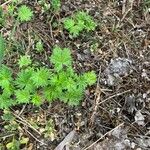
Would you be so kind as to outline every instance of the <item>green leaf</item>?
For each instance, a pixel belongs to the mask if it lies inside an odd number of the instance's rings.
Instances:
[[[77,12],[70,17],[65,18],[63,24],[64,22],[64,28],[69,31],[70,34],[74,37],[80,36],[79,35],[80,33],[84,31],[84,30],[89,32],[90,31],[94,30],[96,26],[96,24],[90,15],[88,15],[88,13],[81,11],[79,11]]]
[[[59,99],[64,102],[69,104],[70,106],[74,106],[79,105],[80,102],[83,97],[83,90],[78,88],[76,88],[76,89],[71,91],[71,90],[66,92],[66,93],[60,96]]]
[[[4,57],[5,47],[5,42],[2,36],[0,34],[0,66],[2,62]]]
[[[18,18],[19,18],[21,22],[28,21],[30,21],[33,16],[33,12],[30,8],[25,5],[21,5],[23,6],[19,7],[18,12]]]
[[[0,86],[2,86],[4,88],[8,88],[10,86],[12,79],[12,74],[11,70],[7,67],[3,65],[0,69]]]
[[[68,30],[69,29],[70,29],[75,25],[75,21],[71,18],[66,18],[64,21],[64,28]]]
[[[34,72],[33,68],[28,68],[24,70],[21,70],[21,72],[19,72],[17,77],[15,81],[16,86],[21,89],[25,89],[31,91],[33,91],[35,88],[33,83],[31,79],[31,78],[34,73]]]
[[[2,117],[3,120],[6,121],[11,121],[15,119],[12,113],[8,111],[5,111]]]
[[[51,2],[53,10],[55,11],[59,11],[61,6],[61,4],[60,0],[52,0]]]
[[[76,12],[76,14],[74,16],[75,19],[84,21],[89,15],[85,12],[81,11],[80,11]]]
[[[35,47],[36,46],[37,53],[38,52],[42,52],[44,50],[42,41],[40,40],[36,43]]]
[[[53,86],[60,87],[60,88],[65,87],[63,86],[67,84],[67,76],[65,72],[63,71],[61,72],[57,75],[53,75],[50,80],[50,84]]]
[[[4,96],[5,95],[0,95],[0,109],[7,109],[11,106],[14,105],[14,101],[13,100],[9,98]]]
[[[58,98],[58,97],[61,92],[62,91],[59,91],[55,88],[57,87],[53,87],[49,86],[45,88],[44,87],[43,93],[45,100],[49,101],[50,102]]]
[[[39,94],[35,93],[32,97],[32,99],[31,100],[34,105],[39,106],[41,105],[43,101],[42,102],[42,98]]]
[[[20,141],[21,144],[27,144],[29,142],[29,138],[22,137]]]
[[[31,61],[30,56],[26,55],[22,56],[21,56],[18,62],[20,68],[29,66],[32,62]]]
[[[30,99],[31,96],[29,91],[27,90],[16,90],[15,93],[17,102],[20,103],[29,103]]]
[[[50,83],[48,81],[51,76],[51,75],[50,71],[46,68],[44,67],[40,67],[42,68],[38,69],[33,73],[31,78],[33,82],[36,87],[41,87],[39,86],[43,87],[48,85]]]
[[[66,83],[66,87],[68,91],[70,91],[74,90],[75,91],[77,87],[77,83],[71,78],[68,78]]]
[[[6,143],[6,148],[9,150],[20,150],[20,142],[17,140],[13,138],[12,142],[11,142],[7,144]]]
[[[56,71],[58,72],[64,68],[62,67],[70,67],[72,64],[71,52],[70,51],[68,48],[61,49],[60,47],[56,46],[53,50],[53,52],[50,58],[51,62],[54,64],[55,68]]]
[[[84,73],[83,76],[83,80],[85,80],[87,84],[91,86],[92,85],[96,82],[96,75],[94,71],[92,71],[90,72]]]

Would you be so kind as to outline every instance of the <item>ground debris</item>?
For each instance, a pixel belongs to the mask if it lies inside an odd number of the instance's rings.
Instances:
[[[117,84],[121,81],[121,77],[123,76],[127,76],[128,74],[132,72],[131,66],[132,62],[132,61],[126,58],[122,58],[118,57],[119,58],[111,59],[110,65],[109,63],[108,67],[104,70],[106,71],[104,71],[107,77],[107,84],[112,86]]]

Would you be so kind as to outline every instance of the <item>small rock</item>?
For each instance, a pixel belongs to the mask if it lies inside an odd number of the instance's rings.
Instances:
[[[132,72],[131,66],[132,62],[131,60],[124,58],[119,58],[121,57],[113,59],[112,59],[109,65],[104,72],[107,77],[108,81],[107,79],[108,85],[112,85],[110,86],[117,84],[115,83],[121,82],[121,78],[122,76],[126,76],[130,73]]]
[[[137,111],[135,115],[135,119],[136,123],[140,126],[144,126],[145,123],[144,122],[145,118],[144,117],[141,113],[140,111]]]
[[[116,75],[123,76],[129,74],[129,73],[131,69],[131,65],[132,61],[128,59],[124,58],[116,58],[112,60],[111,61],[111,62],[105,72],[106,72],[106,74]]]

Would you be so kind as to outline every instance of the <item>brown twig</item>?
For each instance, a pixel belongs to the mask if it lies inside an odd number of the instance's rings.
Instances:
[[[93,125],[95,118],[95,116],[97,111],[98,105],[100,101],[101,89],[100,91],[99,83],[100,77],[101,69],[100,69],[97,82],[96,90],[95,99],[94,97],[95,104],[94,102],[93,112],[90,119],[90,125]]]
[[[11,2],[13,1],[11,0],[9,0],[7,1],[2,4],[1,5],[2,8],[4,6]]]
[[[47,145],[47,144],[41,141],[32,134],[27,130],[25,129],[26,132],[38,142],[42,144],[43,145]]]
[[[100,102],[99,101],[99,105],[115,97],[120,96],[131,91],[131,89],[120,93],[118,93],[107,98]]]
[[[30,128],[34,131],[40,135],[42,134],[37,130],[29,123],[24,119],[22,118],[18,115],[13,112],[12,113],[15,117],[19,119],[20,120],[15,120],[18,122],[19,122],[24,125]]]

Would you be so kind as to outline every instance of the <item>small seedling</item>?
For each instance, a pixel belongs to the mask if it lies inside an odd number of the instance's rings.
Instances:
[[[33,12],[30,8],[25,5],[22,5],[18,10],[18,17],[21,22],[30,21],[31,20],[33,16]]]
[[[44,137],[46,138],[50,138],[52,142],[55,138],[55,132],[54,123],[52,119],[51,119],[47,121],[46,124],[44,132]]]
[[[30,56],[26,55],[22,56],[21,56],[18,62],[20,68],[29,66],[31,63],[31,61]]]
[[[27,144],[29,140],[29,138],[21,137],[22,138],[18,140],[17,138],[16,140],[14,136],[12,140],[12,141],[7,144],[6,147],[8,150],[20,150],[20,146],[23,144]]]
[[[98,48],[99,44],[96,42],[97,43],[92,43],[92,45],[90,47],[90,51],[92,52],[96,52]]]
[[[37,52],[42,52],[44,50],[42,41],[40,40],[36,43],[35,48]]]
[[[61,4],[60,0],[53,0],[51,1],[52,9],[56,12],[58,12],[60,10]]]
[[[70,34],[74,37],[80,36],[79,35],[80,33],[84,31],[84,30],[88,32],[91,31],[95,30],[96,24],[90,15],[89,16],[86,12],[80,11],[78,12],[77,12],[70,17],[65,18],[63,24],[64,22],[64,28],[69,31]]]

